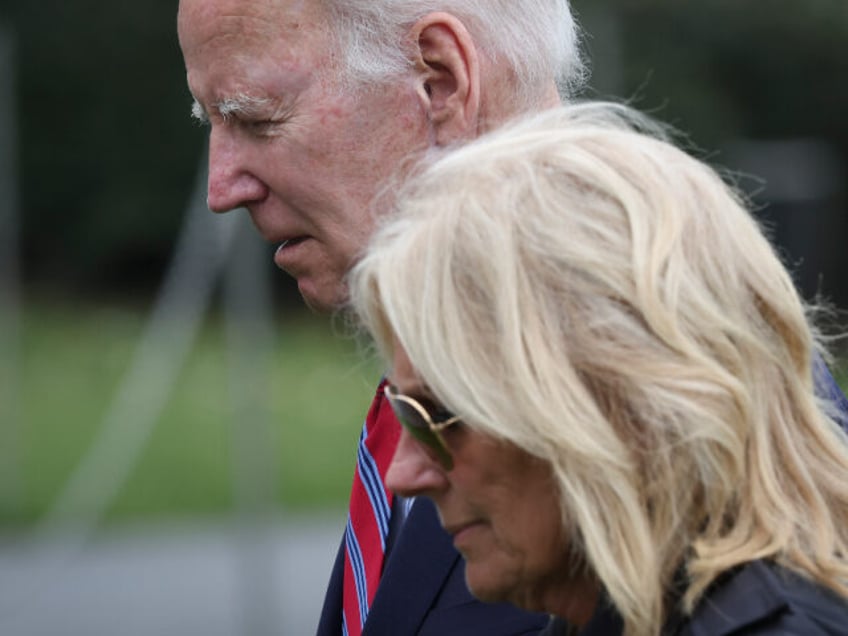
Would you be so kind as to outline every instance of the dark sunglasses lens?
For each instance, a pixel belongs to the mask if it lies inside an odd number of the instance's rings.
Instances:
[[[449,468],[453,465],[450,456],[447,452],[442,443],[431,429],[420,413],[411,405],[402,400],[396,399],[391,399],[392,406],[398,419],[414,438],[433,450],[441,462]]]

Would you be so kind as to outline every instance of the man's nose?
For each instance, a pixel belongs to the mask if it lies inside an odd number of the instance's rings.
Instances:
[[[432,495],[444,490],[448,485],[446,473],[439,463],[403,428],[397,447],[386,475],[386,484],[391,490],[404,497],[411,497],[419,495]]]
[[[238,140],[231,137],[227,131],[213,128],[210,134],[209,145],[209,163],[207,205],[214,212],[225,212],[264,199],[267,195],[267,186],[250,170],[245,161]]]

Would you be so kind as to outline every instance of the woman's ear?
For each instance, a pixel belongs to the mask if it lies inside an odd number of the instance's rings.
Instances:
[[[419,97],[434,129],[434,137],[437,145],[448,145],[460,140],[476,137],[479,117],[479,63],[473,39],[461,21],[451,14],[436,12],[424,16],[415,23],[411,33],[415,43],[415,63]]]

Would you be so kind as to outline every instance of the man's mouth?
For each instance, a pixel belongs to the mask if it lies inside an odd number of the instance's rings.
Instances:
[[[298,236],[300,237],[295,237],[291,239],[284,240],[278,247],[278,249],[282,250],[287,248],[299,244],[307,238],[304,236]]]
[[[296,277],[303,264],[302,260],[305,255],[301,250],[295,249],[310,238],[306,235],[302,235],[282,241],[277,248],[274,257],[274,261],[277,267],[285,271]]]

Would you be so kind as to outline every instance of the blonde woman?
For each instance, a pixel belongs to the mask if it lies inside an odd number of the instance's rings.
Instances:
[[[766,238],[739,199],[712,169],[642,129],[653,124],[624,107],[604,103],[565,106],[500,130],[435,161],[403,188],[398,211],[379,231],[349,280],[352,304],[390,368],[386,392],[404,428],[386,483],[402,496],[429,496],[466,562],[466,582],[476,597],[552,614],[547,633],[614,634],[848,634],[848,440],[838,425],[839,410],[816,396],[812,362],[822,353],[806,307]]]

